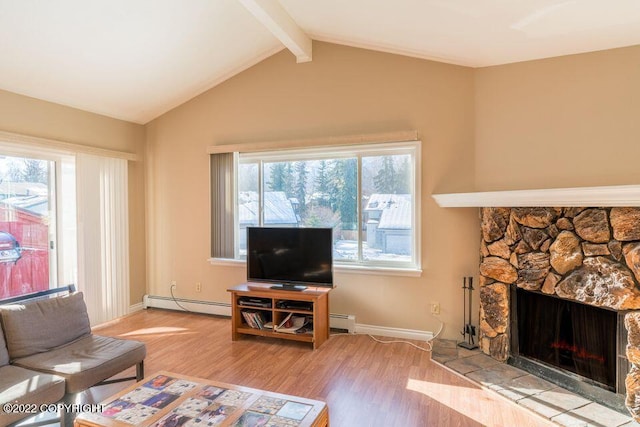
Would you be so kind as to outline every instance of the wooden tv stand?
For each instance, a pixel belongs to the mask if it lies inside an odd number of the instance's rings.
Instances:
[[[279,338],[312,343],[315,350],[329,338],[329,293],[332,288],[310,286],[301,291],[271,289],[272,284],[248,282],[227,289],[231,293],[232,323],[232,341],[240,340],[242,335],[253,335]],[[290,312],[296,315],[309,316],[313,323],[313,330],[302,333],[289,333],[279,332],[274,329]],[[249,326],[242,311],[257,312],[267,321],[272,324],[265,326],[261,329]],[[269,305],[267,306],[243,305],[242,300],[248,298],[260,299]],[[287,303],[293,304],[297,303],[308,304],[310,308],[286,308]]]

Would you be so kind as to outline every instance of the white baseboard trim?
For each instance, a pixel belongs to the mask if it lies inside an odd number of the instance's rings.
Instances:
[[[433,337],[433,333],[429,331],[414,330],[362,324],[357,324],[355,315],[330,313],[330,327],[333,328],[346,330],[350,333],[364,334],[409,339],[421,341],[427,341]],[[226,303],[198,300],[149,295],[145,295],[143,298],[142,308],[157,308],[191,312],[224,316],[231,317],[231,307],[230,303]]]
[[[414,330],[371,325],[363,324],[357,324],[356,329],[356,334],[366,334],[380,336],[390,337],[423,341],[427,341],[433,338],[433,332],[429,331]]]
[[[142,302],[135,304],[130,306],[129,309],[128,313],[130,314],[135,312],[140,311],[144,309],[143,304]]]
[[[184,299],[185,298],[177,298],[149,295],[145,295],[143,298],[143,308],[158,308],[182,311],[188,311],[197,313],[217,315],[231,317],[231,305],[228,303],[213,302],[209,301]]]

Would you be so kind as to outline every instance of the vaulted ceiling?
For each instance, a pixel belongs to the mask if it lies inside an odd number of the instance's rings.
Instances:
[[[292,61],[313,61],[311,40],[324,41],[473,67],[481,67],[640,44],[640,1],[636,0],[392,0],[7,0],[0,0],[0,89],[138,123],[145,123],[285,48],[292,52]]]

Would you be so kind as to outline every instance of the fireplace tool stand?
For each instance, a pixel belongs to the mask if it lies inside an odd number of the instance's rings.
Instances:
[[[463,329],[461,333],[464,338],[462,342],[458,343],[459,346],[469,350],[477,349],[477,346],[474,341],[474,337],[476,334],[476,327],[472,325],[472,293],[474,289],[473,286],[473,277],[464,277],[463,284]],[[466,306],[467,300],[468,298],[468,313]]]

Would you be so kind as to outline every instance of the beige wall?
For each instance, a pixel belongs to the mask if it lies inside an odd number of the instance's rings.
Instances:
[[[226,288],[245,279],[244,267],[210,266],[208,160],[206,149],[208,145],[344,135],[416,129],[423,141],[422,173],[422,277],[416,278],[338,273],[331,298],[332,312],[356,314],[361,324],[435,331],[440,324],[428,314],[428,302],[441,302],[445,337],[457,339],[462,321],[462,276],[477,272],[479,235],[476,209],[440,209],[430,197],[432,193],[487,190],[626,184],[639,182],[640,128],[640,46],[478,69],[472,69],[323,43],[314,43],[314,61],[296,65],[294,57],[285,50],[149,123],[145,127],[38,100],[0,90],[0,130],[137,153],[145,160],[130,164],[131,260],[132,304],[140,301],[144,293],[169,296],[169,282],[178,281],[177,297],[228,302]],[[202,293],[195,292],[195,282],[203,283]],[[149,231],[145,247],[145,225]]]
[[[129,163],[130,255],[131,304],[141,303],[146,287],[144,186],[144,140],[145,130],[143,126],[35,99],[0,90],[0,130],[25,135],[51,139],[107,149],[138,153],[141,161]]]
[[[246,279],[244,267],[211,266],[207,261],[210,251],[208,145],[373,133],[401,130],[417,130],[422,140],[422,276],[418,278],[336,273],[337,288],[331,294],[331,312],[357,315],[357,323],[381,326],[436,331],[440,323],[429,315],[429,301],[441,302],[446,337],[456,338],[462,322],[462,277],[477,271],[478,223],[476,210],[446,210],[437,207],[430,195],[435,192],[464,191],[472,186],[474,173],[473,122],[474,81],[472,69],[371,51],[314,42],[314,60],[300,65],[288,51],[281,52],[147,124],[148,194],[148,289],[150,294],[168,296],[170,281],[175,280],[178,284],[176,297],[228,302],[227,288]],[[202,282],[202,293],[195,292],[195,282]]]
[[[640,46],[485,68],[476,71],[476,190],[524,189],[562,187],[632,184],[640,182],[640,84]]]

